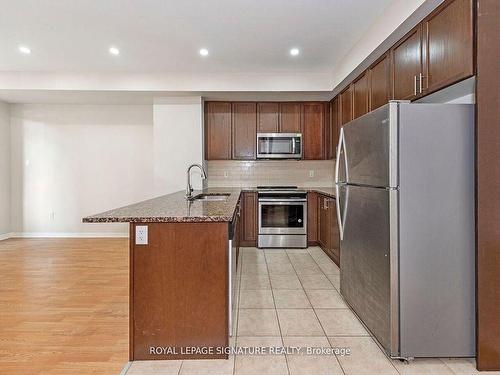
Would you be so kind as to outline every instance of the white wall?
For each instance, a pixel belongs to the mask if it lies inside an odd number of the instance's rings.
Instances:
[[[153,113],[151,105],[11,105],[12,232],[37,235],[44,234],[127,234],[127,224],[82,224],[81,217],[153,197]]]
[[[154,110],[154,169],[155,195],[161,195],[185,189],[186,185],[186,168],[193,163],[202,163],[203,156],[202,145],[203,136],[202,129],[202,104],[201,97],[190,97],[186,98],[161,98],[155,99]],[[201,176],[197,169],[193,169],[191,179],[193,188],[197,189],[201,188]]]
[[[424,0],[394,0],[383,12],[381,16],[371,25],[367,31],[334,68],[332,79],[333,89],[340,83],[367,57],[404,21],[420,6],[426,1]]]
[[[0,239],[4,238],[11,230],[10,220],[11,204],[11,195],[10,186],[11,182],[10,177],[10,109],[8,104],[0,102]]]
[[[416,101],[418,102],[427,103],[444,103],[467,104],[475,104],[475,77],[471,77],[471,78],[464,80],[428,95]]]

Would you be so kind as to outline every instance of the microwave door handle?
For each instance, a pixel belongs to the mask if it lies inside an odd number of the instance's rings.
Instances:
[[[292,138],[292,155],[295,155],[296,153],[296,143],[294,138]]]

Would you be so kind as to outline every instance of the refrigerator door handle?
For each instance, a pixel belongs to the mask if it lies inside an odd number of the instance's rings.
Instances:
[[[339,137],[339,141],[337,147],[336,159],[335,168],[335,185],[337,185],[339,181],[339,162],[340,158],[341,150],[343,139],[343,128],[341,128]]]
[[[347,185],[343,185],[341,186],[337,184],[335,185],[337,201],[336,207],[337,219],[337,221],[339,229],[340,240],[342,241],[344,236],[345,228],[348,203],[349,190]],[[343,215],[341,211],[340,198],[340,189],[341,187],[346,188],[346,190],[344,202],[344,209]]]
[[[337,201],[336,207],[337,219],[337,221],[339,229],[340,241],[344,240],[343,239],[343,235],[344,231],[343,230],[343,226],[341,217],[340,206],[339,187],[339,185],[337,184],[335,185]]]
[[[345,144],[345,139],[344,130],[345,129],[341,128],[339,138],[339,142],[337,147],[337,151],[335,167],[335,184],[339,184],[339,176],[340,160],[342,152],[343,152],[344,164],[346,183],[348,180],[348,175],[349,177],[348,169],[347,156]]]
[[[346,149],[345,145],[345,141],[344,128],[341,128],[339,137],[339,141],[337,149],[336,161],[335,168],[335,180],[336,198],[337,202],[336,207],[337,217],[337,221],[339,229],[340,239],[342,241],[344,233],[345,221],[342,220],[343,216],[345,219],[345,215],[347,207],[347,194],[346,197],[346,202],[344,206],[344,215],[342,215],[340,207],[340,198],[339,194],[340,190],[339,184],[345,185],[339,181],[339,174],[340,162],[342,151],[343,153],[344,162],[345,178],[348,182],[348,167]]]

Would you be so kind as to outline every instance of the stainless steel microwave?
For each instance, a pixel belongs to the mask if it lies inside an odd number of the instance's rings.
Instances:
[[[257,159],[302,159],[302,133],[257,133]]]

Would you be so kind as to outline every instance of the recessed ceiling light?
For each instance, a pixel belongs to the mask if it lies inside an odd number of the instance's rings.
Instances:
[[[23,53],[24,54],[29,54],[31,53],[31,49],[29,47],[21,45],[21,46],[18,47],[19,52]]]
[[[200,55],[203,56],[208,56],[209,53],[207,49],[205,48],[203,48],[199,50]]]
[[[109,53],[116,56],[120,54],[120,52],[118,48],[113,46],[109,48]]]
[[[299,49],[297,48],[292,48],[290,51],[290,55],[295,56],[299,55]]]

